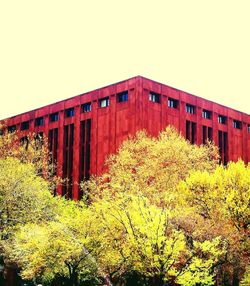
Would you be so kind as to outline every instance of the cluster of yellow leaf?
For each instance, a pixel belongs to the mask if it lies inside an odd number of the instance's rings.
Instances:
[[[193,208],[193,212],[203,218],[198,225],[199,227],[193,233],[194,237],[201,237],[208,238],[220,236],[226,247],[225,257],[221,259],[221,271],[226,271],[231,278],[237,281],[243,274],[249,262],[250,250],[250,165],[246,166],[241,160],[236,163],[230,162],[227,167],[218,166],[213,173],[203,172],[194,172],[183,182],[179,185],[179,189],[184,195],[184,199],[187,205]]]
[[[10,133],[6,132],[0,136],[0,159],[11,158],[17,158],[20,162],[29,164],[33,165],[38,175],[43,176],[46,180],[50,182],[50,189],[55,189],[55,187],[61,180],[55,176],[55,166],[56,162],[51,162],[51,155],[49,151],[48,145],[48,141],[46,137],[42,137],[34,133],[30,133],[24,137],[22,132],[17,131]]]
[[[217,147],[212,144],[201,146],[192,145],[187,141],[170,126],[164,132],[160,133],[159,137],[157,138],[147,136],[145,132],[140,132],[133,138],[124,142],[120,148],[117,155],[112,155],[107,161],[109,169],[108,173],[87,183],[85,189],[91,189],[90,195],[92,199],[103,196],[111,196],[116,193],[124,193],[143,194],[155,204],[160,205],[166,204],[170,200],[168,190],[172,190],[176,188],[180,180],[185,179],[191,170],[205,170],[210,171],[214,170],[219,158]]]
[[[36,171],[32,165],[27,163],[25,164],[21,163],[17,158],[7,158],[5,159],[0,159],[0,210],[1,208],[0,217],[0,223],[1,237],[7,237],[11,236],[11,232],[17,227],[26,223],[32,222],[36,223],[36,222],[45,220],[46,222],[50,217],[50,212],[48,211],[52,206],[52,196],[48,190],[49,184],[43,179],[37,175]]]
[[[5,259],[5,263],[17,263],[22,271],[22,277],[26,279],[32,279],[35,277],[42,277],[46,279],[53,279],[55,275],[68,276],[72,279],[77,279],[79,272],[83,273],[96,272],[97,264],[94,257],[91,252],[92,250],[93,239],[90,235],[90,229],[88,220],[91,218],[90,211],[82,202],[76,203],[65,199],[61,197],[54,197],[49,190],[49,183],[41,177],[37,175],[34,165],[27,163],[22,163],[15,158],[0,159],[0,224],[1,236],[0,247]]]
[[[159,285],[173,284],[193,286],[198,285],[214,285],[215,279],[229,285],[240,280],[249,262],[249,235],[250,167],[241,162],[229,164],[226,168],[218,165],[218,149],[212,144],[197,146],[189,144],[173,128],[168,128],[156,138],[150,138],[143,132],[138,133],[136,137],[124,142],[116,155],[112,155],[108,160],[109,172],[82,184],[87,199],[77,203],[49,195],[45,198],[32,195],[28,191],[39,194],[40,184],[44,184],[33,175],[33,184],[39,184],[32,189],[32,180],[24,174],[21,186],[16,188],[17,175],[6,162],[13,160],[18,168],[30,168],[34,170],[34,166],[20,163],[13,159],[5,158],[0,171],[6,167],[3,177],[16,179],[3,180],[3,190],[7,190],[3,203],[10,196],[13,201],[16,193],[23,191],[24,198],[21,216],[26,217],[22,222],[24,225],[17,224],[10,236],[4,243],[6,255],[20,265],[24,278],[43,277],[52,279],[58,275],[70,277],[71,285],[77,285],[81,276],[101,277],[102,282],[108,285],[116,285],[126,282],[128,275],[136,274],[142,277],[145,285]],[[41,189],[47,190],[46,184]],[[14,191],[7,195],[9,189]]]

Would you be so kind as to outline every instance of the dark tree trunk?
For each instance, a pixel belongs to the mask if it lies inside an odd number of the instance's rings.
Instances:
[[[68,285],[71,286],[78,286],[78,274],[76,270],[76,268],[75,268],[71,265],[68,263],[64,263],[67,265],[69,272],[69,281]]]
[[[162,286],[166,285],[163,278],[165,277],[162,275],[158,275],[153,277],[148,281],[150,282],[149,285],[156,286]]]
[[[78,275],[77,271],[74,270],[76,269],[72,269],[70,272],[70,286],[78,286]]]
[[[239,281],[240,283],[239,278],[239,270],[236,266],[233,271],[233,281],[232,286],[239,286]]]
[[[19,285],[19,278],[17,274],[17,269],[16,265],[12,264],[5,264],[4,267],[4,275],[3,275],[5,279],[3,280],[5,280],[3,285],[6,286],[15,286]]]
[[[226,286],[230,286],[230,279],[229,274],[225,271],[223,274],[223,284],[221,285]]]

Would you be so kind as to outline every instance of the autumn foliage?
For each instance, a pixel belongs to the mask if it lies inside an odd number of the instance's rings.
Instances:
[[[2,213],[1,221],[9,216],[2,225],[2,236],[1,245],[5,260],[14,262],[19,266],[22,277],[29,280],[34,279],[48,285],[55,283],[59,285],[112,285],[183,285],[191,286],[200,285],[239,285],[240,281],[246,286],[249,280],[249,236],[250,166],[246,166],[242,161],[231,163],[226,167],[218,164],[218,149],[211,143],[200,146],[192,145],[170,127],[156,138],[152,138],[141,132],[122,144],[116,155],[111,155],[107,162],[109,172],[81,184],[84,194],[83,200],[79,202],[69,201],[59,197],[53,197],[49,191],[50,184],[47,180],[37,176],[35,162],[21,159],[19,154],[6,155],[7,150],[2,152],[0,158],[0,193]],[[7,211],[6,201],[11,202]]]

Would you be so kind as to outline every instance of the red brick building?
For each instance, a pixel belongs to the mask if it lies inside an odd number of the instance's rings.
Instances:
[[[212,140],[218,145],[223,163],[241,158],[246,162],[250,162],[250,119],[249,115],[182,91],[140,76],[138,76],[104,87],[12,117],[7,119],[7,125],[8,131],[21,130],[23,139],[29,131],[47,135],[53,158],[58,162],[57,174],[64,178],[68,178],[68,183],[58,189],[59,193],[76,199],[80,196],[78,182],[85,178],[89,178],[90,174],[100,174],[104,169],[105,158],[111,153],[115,152],[123,140],[134,134],[139,130],[144,129],[151,135],[156,135],[170,124],[176,127],[190,142],[198,144],[205,143],[207,139]]]

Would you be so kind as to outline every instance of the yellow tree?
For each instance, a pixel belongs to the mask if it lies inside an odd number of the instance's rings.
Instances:
[[[79,277],[84,279],[94,277],[97,272],[97,265],[93,253],[96,247],[96,243],[90,235],[92,214],[90,214],[90,210],[81,202],[77,203],[66,200],[61,197],[54,197],[49,190],[49,183],[41,177],[37,175],[37,171],[32,163],[22,163],[15,158],[0,159],[0,227],[1,233],[0,248],[6,264],[11,265],[15,264],[21,269],[22,277],[26,279],[32,279],[38,277],[49,280],[56,276],[68,277],[70,285],[78,285]]]
[[[221,262],[222,266],[222,273],[224,277],[224,283],[228,283],[228,285],[238,285],[240,278],[244,272],[247,264],[249,263],[250,235],[250,165],[246,166],[240,161],[236,163],[231,163],[225,168],[219,165],[213,173],[203,172],[194,172],[187,178],[185,182],[180,185],[179,190],[184,196],[184,201],[193,208],[193,212],[202,216],[202,223],[198,224],[198,229],[191,234],[194,239],[200,236],[210,237],[221,236],[227,244],[227,251],[225,257]]]
[[[175,218],[178,217],[178,212],[171,209],[159,207],[150,203],[148,199],[143,196],[124,194],[112,198],[114,199],[101,199],[94,202],[91,207],[93,214],[92,220],[95,227],[93,229],[92,234],[98,242],[98,251],[96,254],[96,261],[103,272],[107,273],[110,279],[113,283],[117,283],[128,272],[136,271],[147,278],[149,285],[167,285],[167,283],[173,282],[183,285],[195,285],[200,282],[203,285],[213,285],[215,273],[213,267],[217,263],[220,256],[224,253],[223,244],[219,237],[209,240],[193,240],[191,245],[186,238],[185,232],[176,227]]]
[[[79,285],[79,279],[93,277],[97,271],[97,262],[92,254],[94,243],[90,235],[90,217],[88,209],[82,204],[77,204],[71,201],[67,201],[62,198],[57,198],[58,203],[57,208],[58,215],[52,220],[38,224],[30,223],[22,227],[16,232],[14,237],[8,245],[7,250],[11,259],[17,263],[21,270],[21,274],[22,278],[30,280],[38,277],[44,281],[50,281],[58,277],[67,278],[68,285],[76,286]]]
[[[51,162],[51,155],[49,151],[47,138],[38,134],[32,133],[25,135],[18,131],[10,133],[6,132],[0,136],[0,158],[5,159],[10,157],[15,158],[19,160],[23,163],[28,163],[33,165],[38,175],[42,176],[45,179],[50,182],[50,188],[55,190],[55,186],[61,181],[54,174],[55,166],[56,162]]]
[[[197,146],[191,144],[187,141],[170,126],[156,138],[148,137],[145,132],[140,132],[132,139],[125,141],[120,148],[117,155],[112,155],[107,161],[109,169],[107,173],[87,183],[82,189],[91,189],[90,195],[91,199],[101,196],[105,193],[105,196],[111,195],[115,193],[127,192],[134,193],[142,193],[155,204],[162,205],[167,204],[169,199],[169,192],[176,188],[180,180],[185,179],[191,170],[213,170],[218,162],[218,149],[212,144]]]
[[[98,178],[94,178],[82,186],[90,198],[88,208],[82,203],[78,204],[58,198],[53,198],[52,203],[46,203],[48,215],[39,225],[36,220],[24,219],[25,226],[15,228],[16,234],[12,237],[11,244],[5,244],[6,248],[10,255],[22,268],[23,277],[30,278],[35,276],[53,277],[57,274],[69,276],[72,285],[77,285],[79,276],[83,272],[89,272],[93,271],[110,285],[120,283],[127,273],[135,271],[146,277],[149,285],[166,285],[173,282],[183,285],[213,285],[215,275],[219,265],[226,254],[226,235],[218,231],[208,232],[214,223],[210,217],[199,209],[200,205],[195,202],[195,198],[187,185],[188,180],[194,173],[203,174],[201,170],[206,170],[206,174],[212,177],[218,158],[217,149],[211,144],[199,147],[190,144],[170,127],[157,138],[147,137],[145,133],[138,133],[135,138],[124,143],[117,154],[112,156],[109,160],[109,172]],[[223,216],[219,216],[221,226],[224,222]],[[28,164],[36,175],[35,166]],[[28,185],[23,185],[23,192],[27,190]],[[181,180],[187,181],[178,187]],[[15,183],[11,189],[15,190]]]
[[[22,163],[17,158],[7,158],[5,159],[0,159],[0,230],[1,239],[6,239],[11,236],[15,229],[21,225],[30,222],[36,222],[49,219],[52,215],[51,210],[53,206],[53,197],[49,190],[49,184],[42,178],[37,176],[37,172],[32,164]]]
[[[205,239],[189,242],[189,233],[184,230],[179,229],[179,222],[182,218],[183,212],[193,217],[192,207],[186,207],[180,194],[176,191],[180,180],[184,179],[194,170],[206,170],[211,173],[218,161],[218,155],[217,148],[211,144],[199,147],[191,144],[178,134],[173,128],[169,127],[156,138],[150,138],[143,132],[138,133],[135,138],[124,142],[117,154],[110,157],[108,161],[109,172],[82,185],[92,203],[91,208],[95,209],[97,220],[101,226],[96,228],[97,238],[101,237],[100,244],[102,249],[97,256],[99,263],[110,276],[112,280],[131,270],[137,271],[151,279],[154,285],[168,282],[172,279],[183,285],[195,285],[191,283],[212,283],[214,273],[213,268],[217,262],[218,256],[222,254],[224,250],[219,251],[218,247],[221,242],[219,238]],[[161,242],[163,246],[157,244],[158,235]],[[205,255],[202,249],[206,248],[208,253]],[[208,259],[204,260],[202,255]]]
[[[5,253],[2,245],[12,237],[14,233],[21,225],[31,221],[35,223],[42,219],[47,219],[51,216],[54,202],[50,193],[55,189],[56,185],[60,180],[54,176],[53,172],[54,166],[50,160],[50,154],[48,148],[47,139],[32,133],[25,135],[20,132],[16,132],[10,133],[6,132],[2,132],[5,128],[0,123],[0,166],[0,233],[1,239],[0,243],[1,253],[1,261],[4,255],[7,263],[6,251]],[[37,175],[41,176],[38,179]],[[41,177],[47,180],[41,179]]]
[[[246,286],[250,285],[250,265],[248,265],[248,266],[244,275],[244,276],[241,281],[240,285],[242,286]]]
[[[37,171],[32,163],[22,163],[16,158],[8,157],[4,159],[0,158],[0,252],[1,258],[4,258],[4,264],[12,268],[16,266],[10,261],[5,248],[8,243],[13,237],[16,231],[25,224],[30,223],[38,223],[50,220],[55,216],[55,212],[54,212],[56,204],[55,200],[50,191],[50,184],[41,177],[37,175]]]

